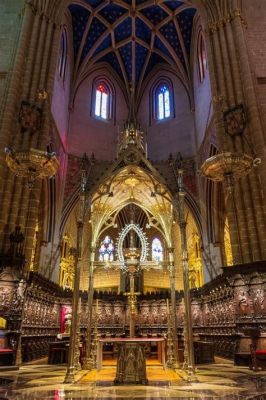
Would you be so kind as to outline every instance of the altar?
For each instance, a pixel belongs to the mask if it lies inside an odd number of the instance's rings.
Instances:
[[[116,377],[114,381],[115,384],[147,384],[148,382],[146,372],[146,365],[145,346],[149,343],[156,342],[158,347],[158,354],[159,360],[165,368],[165,339],[156,337],[148,338],[105,338],[99,339],[99,342],[97,354],[97,369],[100,370],[102,366],[103,347],[104,343],[113,343],[118,345],[118,354],[116,372]]]

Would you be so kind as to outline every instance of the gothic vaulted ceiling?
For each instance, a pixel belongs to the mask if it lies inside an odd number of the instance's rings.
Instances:
[[[189,87],[190,54],[191,36],[196,9],[192,7],[186,1],[138,0],[79,0],[68,7],[72,17],[75,66],[74,79],[78,80],[85,76],[88,70],[96,64],[102,62],[107,62],[122,80],[128,95],[132,86],[136,89],[136,94],[140,90],[141,84],[158,63],[170,66],[179,73],[185,84]]]

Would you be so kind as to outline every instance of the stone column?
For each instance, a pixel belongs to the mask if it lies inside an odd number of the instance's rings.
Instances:
[[[265,147],[262,141],[262,132],[258,116],[258,112],[256,104],[246,45],[244,39],[245,24],[241,12],[236,6],[236,2],[232,0],[226,1],[223,7],[218,0],[200,0],[205,27],[208,60],[213,96],[213,103],[217,137],[220,146],[219,151],[245,152],[255,157],[248,143],[252,144],[252,149],[256,151],[256,156],[264,157],[260,149]],[[235,185],[234,196],[228,196],[226,205],[226,209],[229,223],[233,257],[235,263],[244,263],[266,258],[266,223],[263,208],[265,202],[260,189],[260,181],[265,181],[266,177],[265,168],[259,166],[258,170],[253,170],[248,176],[238,181]],[[247,125],[243,134],[232,137],[225,132],[223,112],[243,103],[247,116]],[[236,206],[234,211],[234,201]]]
[[[79,220],[77,224],[77,253],[75,256],[74,279],[73,297],[72,304],[72,320],[70,334],[70,342],[68,356],[68,361],[67,370],[65,378],[64,383],[74,383],[75,379],[76,360],[77,344],[77,340],[79,329],[79,317],[78,313],[79,309],[79,301],[80,303],[79,294],[80,283],[81,261],[82,263],[81,254],[82,244],[83,228],[84,224],[83,220]]]
[[[45,150],[49,140],[50,115],[50,102],[38,99],[37,93],[39,89],[45,89],[50,97],[51,97],[60,41],[60,27],[58,17],[52,3],[48,0],[47,2],[26,2],[23,19],[21,34],[8,94],[3,114],[1,137],[2,148],[9,146],[16,150],[27,149],[33,147],[39,150]],[[17,178],[7,168],[1,152],[0,159],[0,193],[1,199],[0,220],[0,243],[4,252],[7,248],[9,235],[16,225],[20,225],[22,231],[25,235],[25,258],[30,261],[36,223],[38,218],[42,183],[36,182],[33,189],[29,190],[24,179]],[[18,121],[18,117],[22,100],[40,108],[42,113],[41,126],[31,135],[24,131]]]
[[[169,265],[170,281],[170,287],[171,305],[170,312],[168,317],[170,318],[170,324],[172,332],[173,348],[174,352],[173,357],[173,361],[172,365],[167,365],[170,367],[176,369],[174,368],[179,368],[178,342],[177,331],[176,307],[176,284],[175,282],[176,278],[174,260],[174,249],[172,248],[168,248]]]
[[[94,266],[95,254],[96,248],[92,246],[90,254],[89,273],[88,297],[88,316],[86,333],[86,337],[85,341],[86,345],[85,356],[83,364],[83,369],[90,370],[93,368],[92,345],[92,322],[93,300],[93,294],[94,290],[93,286],[94,274]]]

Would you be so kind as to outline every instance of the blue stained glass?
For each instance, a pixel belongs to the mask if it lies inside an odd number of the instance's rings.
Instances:
[[[163,119],[164,117],[164,110],[163,97],[163,93],[159,93],[158,97],[158,101],[159,115],[159,119]]]
[[[113,261],[114,259],[114,247],[113,240],[109,237],[111,236],[106,236],[102,242],[101,243],[99,250],[99,261]]]
[[[170,101],[169,92],[167,89],[164,93],[164,106],[165,116],[166,118],[170,116]]]
[[[171,113],[170,94],[168,87],[166,85],[162,85],[157,92],[157,117],[160,121],[166,118],[169,118]]]
[[[163,261],[163,248],[161,242],[158,238],[154,238],[152,242],[152,260],[155,261],[159,262]]]

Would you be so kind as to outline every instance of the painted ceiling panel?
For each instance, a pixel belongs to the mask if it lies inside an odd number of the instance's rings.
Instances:
[[[144,47],[140,45],[137,42],[136,47],[135,53],[136,55],[136,80],[138,81],[140,77],[142,69],[146,59],[148,52],[148,50]]]
[[[126,9],[119,6],[115,4],[109,4],[98,13],[103,17],[111,24],[112,24],[127,11]]]
[[[151,35],[151,31],[147,26],[140,18],[136,18],[136,36],[141,39],[145,41],[149,46],[150,43]]]
[[[69,7],[72,17],[73,34],[74,56],[76,56],[77,55],[79,48],[89,17],[90,13],[82,7],[77,5],[70,5]]]
[[[117,58],[114,52],[112,51],[107,54],[99,60],[97,61],[100,62],[106,62],[110,64],[110,65],[115,71],[119,76],[120,77],[122,78],[122,72]]]
[[[132,80],[132,42],[126,44],[126,45],[119,49],[120,54],[124,63],[128,78],[129,82],[133,81]]]
[[[150,58],[147,68],[145,72],[145,78],[147,77],[154,67],[155,66],[161,63],[162,64],[166,63],[164,61],[158,54],[154,53],[153,53]]]
[[[101,4],[102,2],[102,0],[84,0],[84,2],[94,7],[94,8]]]
[[[154,44],[154,47],[158,49],[167,56],[171,59],[172,59],[172,57],[168,49],[167,48],[157,36],[156,36]]]
[[[82,52],[81,61],[82,62],[84,58],[85,58],[89,51],[93,46],[99,37],[106,31],[107,27],[103,24],[96,18],[93,18],[85,43],[84,47]]]
[[[193,7],[186,7],[182,12],[178,12],[178,8],[185,4],[183,1],[165,1],[160,4],[156,1],[144,0],[137,0],[133,2],[129,0],[112,0],[108,1],[94,0],[79,0],[79,5],[70,5],[69,9],[72,16],[73,31],[74,61],[80,67],[83,60],[88,57],[88,67],[98,61],[99,54],[103,51],[107,52],[100,60],[109,63],[122,79],[128,79],[125,83],[127,88],[132,80],[140,85],[141,74],[149,48],[152,53],[145,73],[145,77],[158,62],[168,62],[156,53],[158,50],[170,60],[171,64],[176,64],[177,71],[181,69],[183,75],[189,79],[189,57],[194,16],[196,11]],[[125,68],[127,77],[123,75],[115,52],[120,54]],[[89,7],[94,9],[94,17],[91,22]],[[132,43],[136,39],[136,50],[132,55]],[[132,76],[133,64],[137,65],[135,70],[136,76]],[[169,14],[173,16],[169,21]],[[79,48],[83,43],[83,49]]]
[[[101,43],[94,53],[93,56],[97,55],[97,54],[106,49],[110,47],[112,43],[111,40],[111,34],[109,34]]]
[[[160,31],[171,47],[175,52],[183,64],[184,66],[184,58],[182,50],[176,28],[172,20],[169,23],[163,26],[160,30]]]
[[[132,22],[130,17],[127,17],[117,28],[116,27],[114,31],[115,35],[115,39],[118,44],[121,40],[122,40],[127,38],[131,36],[132,30]]]
[[[183,4],[181,1],[165,1],[164,3],[169,9],[173,11],[175,10]]]
[[[153,23],[153,25],[156,25],[165,19],[168,15],[163,9],[158,6],[154,5],[156,6],[153,6],[141,9],[141,13]]]
[[[190,54],[191,37],[193,21],[193,18],[195,14],[196,10],[191,8],[183,11],[179,14],[176,17],[183,37],[185,45],[188,55]]]

